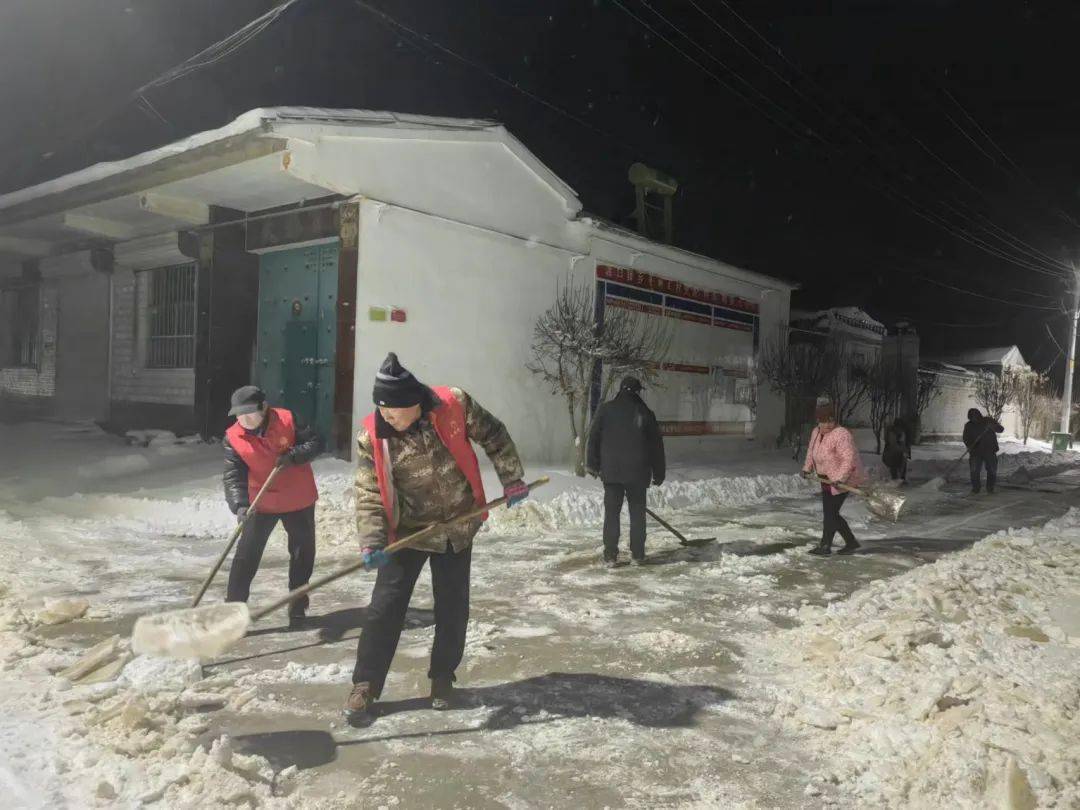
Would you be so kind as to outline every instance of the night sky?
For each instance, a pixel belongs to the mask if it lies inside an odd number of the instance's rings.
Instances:
[[[132,99],[132,91],[273,7],[271,0],[6,0],[0,13],[0,98],[2,102],[0,189],[17,188],[103,160],[123,157],[225,122],[252,107],[286,104],[377,109],[499,120],[580,194],[587,210],[627,225],[634,199],[625,172],[638,160],[677,177],[676,244],[802,284],[795,306],[858,305],[887,323],[907,316],[919,326],[925,352],[1017,342],[1032,365],[1061,373],[1068,320],[1062,313],[1065,264],[1080,260],[1080,171],[1077,167],[1080,104],[1076,90],[1080,3],[985,0],[980,2],[736,0],[301,0],[250,42],[214,64]]]

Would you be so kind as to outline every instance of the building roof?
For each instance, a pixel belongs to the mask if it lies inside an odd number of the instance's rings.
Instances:
[[[518,230],[528,231],[525,210],[537,218],[537,205],[566,220],[576,218],[582,206],[574,191],[500,124],[484,120],[443,118],[374,111],[292,107],[253,109],[225,125],[122,160],[103,163],[0,196],[0,253],[17,258],[33,258],[74,249],[89,241],[124,241],[206,223],[209,204],[246,213],[323,197],[361,195],[428,213],[459,212],[464,221],[498,229],[517,217]],[[353,176],[338,171],[347,149]],[[483,183],[485,195],[462,193]]]
[[[838,307],[817,311],[792,310],[790,318],[793,323],[808,324],[812,328],[822,331],[842,331],[867,333],[883,336],[887,331],[884,325],[876,320],[858,307]]]
[[[967,368],[976,367],[997,367],[1028,366],[1017,345],[1000,347],[978,348],[951,352],[945,355],[925,358],[926,360],[942,364]]]

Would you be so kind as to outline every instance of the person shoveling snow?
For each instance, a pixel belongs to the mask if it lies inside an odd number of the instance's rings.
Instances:
[[[462,390],[445,387],[432,389],[421,383],[390,352],[377,374],[372,397],[378,408],[366,418],[358,439],[355,509],[360,542],[367,566],[379,570],[358,645],[352,688],[345,707],[346,718],[355,724],[367,721],[372,704],[381,694],[403,627],[414,585],[425,563],[430,562],[434,595],[435,633],[429,673],[433,708],[449,708],[456,670],[464,654],[468,616],[472,541],[486,516],[453,526],[390,558],[383,548],[399,534],[444,521],[486,501],[473,442],[483,447],[500,478],[509,507],[526,498],[530,489],[522,481],[524,470],[516,448],[505,426]]]
[[[821,482],[823,513],[822,540],[810,551],[811,555],[830,556],[834,535],[839,532],[846,542],[838,554],[852,554],[860,547],[847,521],[841,516],[840,511],[849,493],[864,495],[871,511],[878,516],[896,520],[905,500],[895,493],[868,492],[859,488],[867,477],[851,432],[837,424],[835,406],[831,403],[824,403],[818,406],[815,413],[818,423],[811,436],[802,473]]]

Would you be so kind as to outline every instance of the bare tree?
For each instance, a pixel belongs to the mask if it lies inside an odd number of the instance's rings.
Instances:
[[[869,395],[869,373],[871,366],[865,365],[854,360],[849,353],[845,351],[842,341],[829,341],[834,344],[831,350],[838,358],[837,366],[830,385],[829,395],[836,408],[838,423],[851,426],[856,414]]]
[[[975,383],[975,399],[992,419],[999,422],[1006,407],[1015,399],[1018,381],[1017,372],[1012,369],[1003,369],[999,375],[983,371],[977,375]]]
[[[912,430],[918,430],[921,434],[921,424],[923,415],[933,402],[943,394],[940,374],[934,372],[924,371],[918,371],[915,407],[916,426],[912,426]]]
[[[812,418],[813,403],[818,396],[832,392],[835,379],[842,362],[835,343],[824,344],[805,342],[788,344],[787,329],[781,328],[775,336],[765,342],[759,354],[756,373],[776,393],[785,396],[787,413],[784,433],[780,438],[780,443],[786,437],[790,440],[796,456],[801,448],[802,434]]]
[[[899,369],[894,361],[879,357],[866,373],[871,426],[875,437],[878,454],[882,449],[882,436],[888,421],[898,413],[903,392]]]
[[[565,397],[574,445],[574,468],[577,475],[584,476],[587,439],[592,420],[591,397],[594,382],[599,376],[601,400],[606,400],[616,380],[629,373],[637,376],[647,385],[656,385],[658,373],[667,357],[671,341],[671,328],[659,318],[616,308],[607,308],[601,322],[595,317],[593,285],[569,281],[556,289],[555,303],[538,318],[534,328],[532,360],[526,367],[544,380],[554,394]]]
[[[1049,380],[1047,376],[1033,370],[1019,370],[1011,373],[1015,376],[1015,392],[1014,399],[1019,414],[1023,436],[1023,442],[1026,446],[1031,428],[1039,415],[1040,407],[1047,396],[1049,389]]]

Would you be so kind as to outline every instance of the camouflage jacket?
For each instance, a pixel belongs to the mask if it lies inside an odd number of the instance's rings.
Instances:
[[[387,442],[399,513],[398,538],[436,522],[442,521],[467,511],[474,506],[473,492],[465,476],[425,415],[407,431],[390,436]],[[523,467],[514,444],[505,426],[462,390],[453,387],[452,392],[464,406],[467,436],[485,451],[504,485],[524,477]],[[388,526],[376,475],[372,438],[365,429],[358,434],[358,464],[355,488],[355,504],[358,534],[361,547],[379,548],[387,544]],[[417,550],[445,553],[448,541],[457,552],[467,548],[480,527],[482,521],[475,519],[455,526],[418,544]]]

